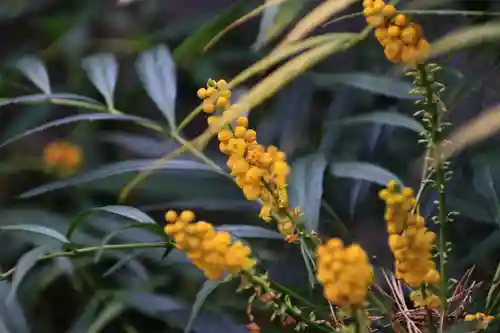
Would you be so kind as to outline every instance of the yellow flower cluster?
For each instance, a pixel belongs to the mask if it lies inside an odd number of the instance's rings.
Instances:
[[[479,313],[473,314],[467,314],[464,319],[466,321],[473,321],[475,320],[480,321],[485,324],[487,324],[491,321],[495,319],[495,317],[490,315],[486,315],[483,313],[477,312]]]
[[[433,285],[440,281],[440,275],[432,258],[432,248],[436,238],[436,234],[428,230],[423,217],[413,212],[417,203],[411,188],[400,188],[396,181],[390,181],[386,189],[381,190],[379,194],[380,198],[385,201],[386,205],[385,218],[387,222],[387,230],[389,234],[389,245],[395,258],[395,268],[397,277],[402,279],[412,287],[419,287],[424,283]],[[418,301],[417,297],[415,296],[419,304],[429,303],[435,305],[439,298]],[[428,294],[425,296],[429,297],[432,295]]]
[[[361,308],[364,304],[368,289],[373,281],[373,269],[365,252],[358,244],[354,244],[344,247],[342,240],[335,238],[330,240],[326,243],[318,247],[316,255],[317,265],[317,279],[324,285],[324,295],[326,299],[339,306],[345,309]]]
[[[413,302],[415,306],[423,308],[438,309],[441,305],[441,301],[439,297],[438,296],[431,293],[427,292],[425,294],[420,290],[415,290],[410,293],[410,298]]]
[[[402,13],[398,13],[394,6],[386,3],[382,0],[364,0],[363,5],[367,23],[375,28],[375,35],[377,39],[384,48],[385,55],[388,60],[394,62],[402,62],[407,65],[413,66],[417,63],[421,62],[429,55],[430,49],[430,45],[428,41],[423,38],[423,30],[418,24],[412,23],[409,17]]]
[[[250,248],[243,244],[239,241],[232,243],[230,234],[226,232],[216,231],[210,223],[204,221],[200,221],[193,223],[195,219],[195,214],[190,211],[184,211],[179,215],[174,211],[169,211],[164,215],[167,222],[165,228],[165,232],[175,240],[177,248],[186,252],[188,257],[196,267],[203,271],[205,275],[208,279],[215,280],[220,279],[225,272],[236,274],[244,270],[248,270],[254,267],[256,263],[250,256],[251,252]]]
[[[67,176],[73,174],[79,167],[83,159],[83,153],[80,147],[70,142],[62,141],[55,141],[46,145],[43,152],[43,160],[47,171],[54,171],[62,176]]]
[[[257,143],[257,134],[255,130],[248,128],[248,117],[241,117],[236,120],[235,127],[231,126],[220,131],[217,136],[220,143],[219,147],[221,151],[228,156],[227,165],[231,171],[231,175],[235,177],[236,184],[241,188],[246,199],[253,201],[260,199],[263,203],[260,216],[264,221],[270,222],[272,214],[288,208],[288,198],[286,184],[290,169],[286,161],[286,155],[274,146],[265,147]],[[203,100],[203,108],[206,113],[212,114],[217,111],[223,112],[230,107],[229,100],[231,93],[226,82],[222,80],[217,82],[209,80],[206,88],[198,89],[198,97]],[[293,225],[290,220],[285,219],[277,224],[281,232],[290,235],[293,231]],[[217,116],[213,115],[208,118],[209,124],[217,120]]]

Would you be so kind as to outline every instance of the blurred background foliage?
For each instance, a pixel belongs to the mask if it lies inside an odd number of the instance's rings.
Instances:
[[[273,279],[305,295],[320,299],[308,284],[308,271],[298,250],[257,219],[258,207],[246,201],[231,181],[205,166],[198,158],[186,153],[172,162],[161,165],[133,190],[126,202],[116,207],[119,193],[138,171],[148,169],[154,160],[180,147],[166,135],[128,121],[104,121],[84,115],[97,112],[77,106],[79,100],[94,106],[107,101],[101,96],[114,91],[114,108],[128,114],[151,119],[168,128],[168,123],[143,86],[155,74],[166,90],[177,93],[171,97],[178,123],[198,105],[196,90],[210,78],[231,78],[264,56],[283,32],[321,1],[288,0],[229,32],[205,53],[204,46],[225,27],[263,2],[248,0],[167,0],[111,1],[6,0],[0,4],[0,30],[2,36],[0,90],[0,142],[57,119],[80,115],[82,120],[29,133],[0,148],[0,225],[34,225],[47,227],[34,233],[10,232],[0,234],[0,271],[6,272],[17,263],[16,274],[0,283],[0,332],[156,332],[183,331],[187,324],[195,333],[226,332],[245,332],[245,295],[234,297],[234,284],[206,282],[181,253],[174,251],[162,260],[163,249],[149,249],[104,251],[101,256],[59,257],[37,263],[40,254],[62,250],[53,240],[55,231],[65,234],[71,222],[79,224],[71,240],[80,247],[99,246],[106,235],[121,230],[109,243],[155,242],[163,239],[147,230],[120,228],[149,218],[161,222],[165,209],[193,209],[201,218],[212,222],[249,241]],[[416,188],[421,180],[411,165],[424,151],[417,141],[422,125],[411,117],[415,109],[408,79],[399,76],[371,37],[349,50],[333,56],[279,91],[276,96],[251,112],[250,124],[257,129],[260,144],[276,144],[287,153],[294,169],[291,182],[292,198],[305,209],[311,227],[324,235],[359,240],[380,266],[392,265],[383,225],[383,205],[377,198],[377,190],[392,177]],[[475,265],[474,278],[490,282],[500,255],[500,205],[497,194],[500,183],[498,139],[494,138],[463,152],[453,160],[454,177],[449,186],[448,204],[461,213],[452,227],[453,254],[452,274],[458,279],[468,267]],[[438,59],[444,68],[442,80],[447,86],[445,99],[450,111],[449,120],[456,126],[476,116],[481,110],[500,102],[500,53],[498,43],[488,43]],[[420,10],[417,21],[423,25],[430,42],[454,29],[496,20],[500,2],[491,0],[457,1],[419,1],[400,1],[399,7]],[[81,146],[84,163],[75,175],[62,179],[43,171],[43,147],[55,140],[65,140]],[[358,32],[365,26],[361,15],[354,16],[322,27],[318,32]],[[175,75],[161,67],[164,59],[151,56],[160,44],[167,48],[176,63]],[[183,131],[189,139],[205,130],[205,116],[199,115]],[[422,214],[431,216],[435,194],[427,190],[423,195]],[[224,168],[224,159],[213,142],[204,153]],[[257,321],[270,333],[284,330],[267,322],[266,313],[257,311]],[[361,11],[358,2],[348,9],[347,14]],[[116,86],[107,84],[115,71],[118,75]],[[244,94],[246,85],[241,85],[234,94]],[[450,16],[444,10],[462,11]],[[140,59],[150,64],[141,67]],[[250,81],[261,79],[265,72]]]

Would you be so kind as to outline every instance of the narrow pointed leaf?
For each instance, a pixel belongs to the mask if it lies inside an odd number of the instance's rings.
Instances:
[[[112,54],[98,54],[85,58],[83,61],[83,67],[86,71],[89,78],[94,85],[105,99],[106,103],[110,109],[114,109],[114,93],[118,75],[118,64],[115,58]]]
[[[0,144],[0,148],[27,136],[46,130],[50,128],[56,127],[72,123],[84,121],[109,120],[120,121],[124,121],[136,123],[143,123],[149,124],[152,126],[158,126],[156,123],[146,118],[139,117],[135,116],[125,115],[110,114],[98,113],[92,114],[85,114],[79,115],[63,118],[50,122],[44,124],[26,131]]]
[[[51,92],[50,83],[47,71],[45,66],[40,59],[32,56],[27,56],[17,61],[16,68],[20,71],[42,91],[46,94],[50,94]]]
[[[246,225],[222,225],[215,228],[220,231],[224,231],[228,232],[236,237],[243,238],[253,238],[276,239],[283,239],[283,236],[275,231],[256,226]]]
[[[192,307],[188,322],[184,330],[184,333],[189,333],[203,305],[210,294],[223,283],[226,281],[224,280],[207,280],[197,294],[195,301]]]
[[[98,316],[90,326],[87,331],[87,333],[98,333],[102,331],[108,324],[117,318],[125,311],[126,307],[124,303],[116,301],[110,303],[100,312]]]
[[[45,254],[55,247],[52,245],[43,245],[27,252],[21,256],[16,265],[16,269],[14,273],[13,278],[11,289],[9,294],[6,299],[7,306],[10,306],[13,301],[14,301],[17,294],[17,291],[24,279],[29,272],[39,261],[41,256]]]
[[[299,207],[304,214],[305,224],[310,231],[317,231],[319,224],[319,217],[322,195],[323,197],[323,180],[324,174],[327,164],[326,158],[323,154],[319,153],[303,157],[292,164],[292,170],[289,182],[289,188],[290,202],[293,207]]]
[[[384,186],[391,180],[396,180],[399,184],[403,185],[402,181],[399,178],[389,171],[379,166],[370,163],[362,162],[334,162],[330,167],[330,172],[337,177],[345,178],[349,178],[368,181]]]
[[[57,240],[62,243],[69,244],[70,242],[66,237],[57,231],[53,229],[37,225],[25,224],[21,224],[17,225],[0,226],[0,231],[25,231],[44,235],[52,238]]]
[[[361,72],[353,72],[355,73],[333,74],[311,74],[314,84],[319,87],[326,88],[332,87],[337,84],[346,85],[373,93],[401,99],[415,100],[420,98],[414,95],[410,95],[409,92],[412,88],[410,83],[395,78],[377,75]]]
[[[174,61],[167,47],[163,45],[158,46],[139,55],[136,65],[138,74],[149,96],[161,111],[167,120],[171,128],[175,128],[176,124],[175,117],[175,103],[177,91],[176,72]]]
[[[12,104],[26,104],[42,102],[50,102],[51,99],[64,99],[74,101],[80,101],[88,103],[95,105],[96,109],[102,107],[106,108],[101,103],[95,100],[88,97],[78,95],[69,93],[55,93],[53,94],[35,94],[16,97],[10,98],[6,98],[0,99],[0,107]]]
[[[339,120],[334,123],[330,123],[329,126],[344,125],[356,125],[371,124],[386,125],[405,128],[413,131],[419,133],[423,132],[425,130],[421,123],[409,116],[405,115],[395,112],[386,112],[382,111],[380,112],[371,112],[367,114],[356,116],[344,118]]]

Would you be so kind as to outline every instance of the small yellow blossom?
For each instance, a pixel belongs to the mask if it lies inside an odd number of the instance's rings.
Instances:
[[[207,278],[214,280],[220,279],[225,272],[237,274],[244,270],[251,270],[256,264],[255,260],[251,258],[251,252],[250,248],[239,241],[232,243],[230,234],[226,232],[216,231],[210,223],[203,221],[194,222],[196,218],[195,214],[191,211],[186,210],[179,215],[173,211],[169,211],[164,215],[167,222],[164,231],[175,240],[177,248],[186,252],[187,256],[195,266],[202,270]]]
[[[435,234],[427,229],[423,217],[413,212],[417,203],[411,188],[405,188],[401,189],[395,181],[390,181],[386,189],[380,190],[379,197],[386,202],[385,218],[387,223],[387,230],[389,234],[389,246],[392,251],[395,258],[395,267],[397,276],[413,287],[418,287],[423,283],[434,285],[440,282],[440,275],[432,258],[432,248],[436,238]]]
[[[422,28],[418,25],[411,22],[410,18],[406,15],[398,12],[392,5],[388,4],[381,0],[367,0],[363,2],[364,12],[367,23],[375,28],[375,36],[380,43],[384,48],[384,53],[387,59],[392,62],[402,62],[408,66],[413,66],[424,61],[428,56],[430,52],[430,45],[423,37]]]
[[[73,174],[77,170],[81,163],[83,158],[83,153],[80,147],[70,142],[62,141],[54,141],[45,146],[43,153],[43,160],[46,168],[50,171],[54,171],[62,176],[67,176]]]
[[[320,246],[317,250],[316,256],[317,264],[317,275],[318,281],[324,286],[324,294],[327,299],[333,303],[345,309],[359,308],[363,307],[368,290],[373,281],[373,269],[369,262],[368,257],[364,250],[358,244],[354,244],[344,247],[342,240],[334,238],[329,240],[326,244]]]
[[[286,155],[273,146],[265,147],[257,143],[257,131],[248,128],[249,122],[247,117],[239,117],[234,125],[220,131],[217,135],[220,151],[228,156],[227,165],[235,179],[236,184],[241,188],[246,199],[252,201],[259,200],[263,201],[263,207],[259,215],[267,223],[275,213],[281,216],[278,220],[278,229],[287,236],[292,235],[295,230],[293,223],[287,217],[283,210],[289,210],[286,183],[291,170],[286,161]],[[206,113],[225,112],[231,105],[229,101],[231,93],[225,80],[214,81],[210,79],[206,88],[201,88],[197,93],[199,98],[203,99],[203,108]],[[217,116],[210,116],[208,120],[209,124],[215,121]]]

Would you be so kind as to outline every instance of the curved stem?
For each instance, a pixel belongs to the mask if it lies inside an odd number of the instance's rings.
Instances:
[[[117,244],[107,245],[103,246],[99,246],[87,247],[78,249],[74,249],[70,251],[64,251],[51,253],[41,256],[38,260],[46,260],[55,258],[60,257],[74,257],[80,255],[96,252],[102,250],[117,250],[128,249],[151,248],[161,248],[170,247],[173,245],[168,242],[153,242],[149,243],[139,243]],[[5,272],[0,274],[0,281],[4,280],[14,274],[16,269],[15,266],[9,270]]]

